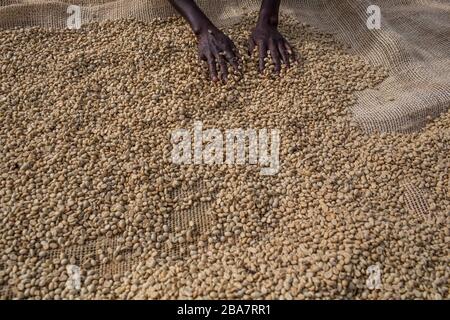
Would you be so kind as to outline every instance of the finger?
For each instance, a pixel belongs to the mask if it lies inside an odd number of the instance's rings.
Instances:
[[[210,55],[207,55],[207,62],[210,74],[210,76],[211,80],[215,82],[216,81],[218,80],[218,75],[216,67],[216,62],[214,57],[212,54],[208,54]]]
[[[263,42],[262,42],[258,45],[259,53],[259,71],[262,73],[264,71],[265,65],[265,59],[267,56],[267,45]]]
[[[221,79],[225,82],[227,81],[228,75],[228,70],[226,62],[224,57],[222,54],[218,54],[216,58],[218,62],[220,69],[221,75]]]
[[[200,61],[207,61],[206,55],[202,52],[200,50],[198,56]]]
[[[248,43],[248,55],[251,56],[256,46],[256,44],[252,37],[250,37]]]
[[[230,46],[231,46],[230,50],[228,51],[230,51],[237,56],[239,56],[239,51],[233,42],[231,42]]]
[[[282,42],[278,44],[278,49],[280,53],[282,60],[282,61],[288,68],[290,67],[289,56],[285,47]]]
[[[228,62],[229,63],[230,63],[237,73],[239,70],[239,63],[240,61],[239,52],[234,43],[230,43],[226,48],[225,52],[225,57]]]
[[[291,56],[294,61],[297,61],[298,59],[297,53],[296,52],[292,46],[291,46],[289,42],[285,40],[284,45],[289,55]]]
[[[238,63],[238,66],[241,60],[241,56],[239,51],[235,45],[234,44],[233,42],[232,47],[232,53],[234,54],[237,65]]]
[[[278,73],[280,72],[281,68],[280,54],[278,48],[278,47],[274,41],[270,41],[269,45],[269,49],[271,54],[272,60],[274,64],[275,68],[275,72]]]
[[[228,70],[226,62],[224,56],[224,52],[220,51],[218,47],[214,47],[213,45],[212,49],[212,53],[219,67],[220,71],[220,79],[222,79],[225,83],[227,80],[228,74]]]
[[[230,50],[226,50],[228,51],[225,51],[225,57],[228,63],[232,64],[231,65],[237,73],[239,70],[239,59],[234,52],[235,51]]]

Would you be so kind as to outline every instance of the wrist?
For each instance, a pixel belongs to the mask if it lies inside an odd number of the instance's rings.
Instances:
[[[278,15],[275,15],[271,12],[265,12],[265,10],[261,10],[257,23],[258,26],[263,27],[268,27],[277,28],[278,26]]]
[[[202,20],[195,24],[193,24],[192,29],[194,33],[197,37],[208,32],[214,31],[217,29],[212,22],[206,19],[204,20]]]

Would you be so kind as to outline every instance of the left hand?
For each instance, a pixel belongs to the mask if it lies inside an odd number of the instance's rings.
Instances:
[[[283,63],[288,67],[290,67],[290,61],[296,61],[297,59],[296,55],[292,47],[277,29],[277,27],[266,23],[259,23],[251,33],[249,41],[249,54],[251,55],[257,45],[259,53],[259,71],[262,73],[265,67],[264,59],[267,57],[267,51],[270,51],[276,74],[279,73],[281,69],[281,64]]]

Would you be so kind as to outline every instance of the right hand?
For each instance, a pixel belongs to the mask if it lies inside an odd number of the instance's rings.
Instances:
[[[268,51],[270,52],[274,66],[275,73],[279,73],[281,70],[281,64],[284,63],[289,69],[290,65],[290,60],[295,61],[297,60],[296,54],[293,48],[278,30],[276,26],[265,23],[259,23],[252,32],[249,41],[249,55],[252,54],[256,46],[259,48],[259,70],[261,74],[265,67],[265,60]]]
[[[227,62],[234,68],[236,72],[240,72],[238,68],[239,64],[238,52],[233,42],[225,34],[215,27],[207,28],[202,32],[197,35],[199,55],[200,59],[207,62],[210,74],[211,81],[219,81],[219,75],[218,70],[220,70],[220,79],[225,82],[227,81],[228,73],[228,69]]]

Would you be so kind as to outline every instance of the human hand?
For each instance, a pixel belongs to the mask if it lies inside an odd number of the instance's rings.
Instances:
[[[258,47],[259,55],[259,71],[262,73],[265,67],[264,59],[267,57],[267,53],[269,50],[275,68],[275,72],[279,73],[281,69],[281,64],[283,63],[288,67],[290,67],[290,61],[297,61],[297,57],[292,46],[288,42],[278,30],[277,27],[268,23],[258,23],[251,33],[249,40],[249,54],[251,55],[256,47]]]
[[[210,74],[211,80],[216,81],[220,79],[225,82],[227,81],[228,73],[228,67],[227,63],[231,65],[235,70],[237,72],[239,72],[239,61],[238,52],[233,42],[220,30],[214,27],[205,28],[205,29],[197,35],[199,55],[200,59],[207,62]],[[219,76],[218,70],[220,70],[220,74]]]

